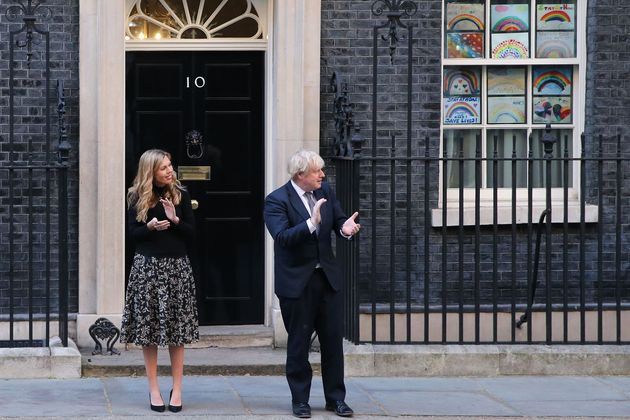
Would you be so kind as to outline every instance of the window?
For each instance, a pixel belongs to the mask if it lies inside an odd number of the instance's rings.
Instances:
[[[245,38],[254,39],[263,39],[263,20],[259,12],[265,12],[265,1],[259,0],[126,0],[127,14],[127,26],[125,36],[126,41],[145,40],[159,41],[171,39]]]
[[[553,132],[560,140],[555,144],[554,157],[564,156],[565,148],[569,157],[578,156],[584,115],[585,27],[586,0],[443,0],[442,118],[442,152],[449,158],[482,156],[481,200],[491,204],[495,181],[499,192],[499,201],[511,204],[512,187],[516,187],[518,200],[527,200],[528,181],[532,184],[534,201],[544,202],[545,173],[542,162],[535,162],[530,174],[526,161],[518,161],[514,172],[510,158],[526,158],[530,152],[535,159],[544,155],[540,139],[548,122],[552,125]],[[446,168],[447,198],[447,207],[458,205],[460,182],[465,190],[465,207],[473,204],[475,181],[475,165],[472,160],[460,165],[451,161]],[[556,160],[553,164],[551,184],[554,199],[561,201],[563,193],[564,166]],[[576,201],[579,177],[577,162],[569,165],[569,197]],[[499,158],[496,164],[491,161],[493,157]]]

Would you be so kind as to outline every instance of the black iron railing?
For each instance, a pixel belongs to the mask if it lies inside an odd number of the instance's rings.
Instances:
[[[3,287],[0,321],[8,323],[7,337],[0,338],[0,347],[48,346],[51,335],[51,324],[57,321],[62,344],[68,345],[68,177],[70,145],[67,139],[65,119],[65,100],[63,86],[58,81],[56,92],[51,86],[50,33],[39,22],[51,18],[51,11],[42,1],[18,0],[7,8],[5,14],[10,24],[9,38],[8,123],[9,131],[6,144],[2,144],[2,162],[0,166],[0,186],[4,198],[0,204],[0,215],[4,228],[0,233],[0,247],[5,258],[0,275],[0,283]],[[56,106],[58,141],[53,143],[53,118]]]
[[[349,287],[346,337],[353,342],[389,343],[453,343],[464,344],[503,343],[630,344],[630,335],[624,321],[630,314],[630,286],[627,281],[630,256],[627,247],[630,216],[624,208],[630,197],[622,182],[630,167],[630,158],[622,153],[620,136],[616,136],[617,150],[610,154],[604,154],[605,138],[582,139],[580,157],[571,157],[566,140],[552,139],[553,131],[548,131],[541,141],[551,141],[542,156],[502,157],[482,157],[478,138],[474,157],[464,157],[463,138],[450,156],[430,157],[428,145],[423,156],[400,155],[393,142],[389,157],[364,156],[336,159],[336,182],[344,208],[361,211],[360,247],[337,243],[343,258],[353,262],[347,265],[345,273]],[[508,199],[500,203],[497,175],[499,165],[504,165],[512,175],[502,192]],[[535,188],[532,175],[537,164],[544,168],[543,188]],[[494,168],[488,179],[494,178],[491,187],[482,188],[482,169]],[[463,177],[465,165],[474,165],[474,180],[465,185]],[[520,164],[526,165],[528,182],[525,188],[515,169]],[[445,176],[452,166],[459,169],[457,184]],[[585,144],[596,144],[594,156],[585,156]],[[560,175],[561,184],[552,184],[552,165]],[[559,140],[562,144],[558,156],[554,156],[552,145]],[[572,183],[571,171],[578,171],[579,186]],[[545,198],[536,205],[536,193]]]
[[[359,132],[353,133],[355,115],[348,88],[338,73],[333,76],[335,136],[333,140],[336,184],[343,206],[348,212],[359,210],[362,230],[355,242],[337,241],[337,252],[347,263],[345,273],[348,285],[346,338],[354,342],[389,343],[630,343],[630,329],[621,324],[630,317],[630,287],[627,281],[630,259],[627,249],[630,215],[625,206],[630,196],[623,184],[630,158],[622,153],[620,136],[609,138],[582,137],[579,146],[569,126],[523,127],[518,137],[505,130],[488,131],[484,139],[480,130],[443,129],[444,139],[422,138],[420,133],[436,133],[440,121],[423,118],[423,111],[435,105],[419,103],[423,95],[414,95],[414,37],[423,18],[415,17],[419,9],[411,0],[375,0],[372,4],[372,16],[384,20],[373,26],[372,48],[370,122],[371,144],[356,154],[354,145],[363,143]]]

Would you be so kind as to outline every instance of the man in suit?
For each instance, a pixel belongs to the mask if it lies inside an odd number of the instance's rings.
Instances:
[[[320,341],[322,377],[326,403],[325,408],[343,417],[350,417],[354,412],[345,402],[343,347],[343,316],[342,277],[331,247],[331,232],[349,239],[359,231],[360,225],[355,222],[358,212],[347,218],[330,186],[324,182],[323,160],[316,152],[300,150],[289,158],[288,171],[292,179],[266,197],[264,211],[265,224],[274,240],[275,264],[275,292],[279,299],[284,324],[288,333],[286,374],[292,397],[293,415],[299,418],[309,418],[311,414],[309,402],[312,372],[308,357],[312,332],[316,331]]]

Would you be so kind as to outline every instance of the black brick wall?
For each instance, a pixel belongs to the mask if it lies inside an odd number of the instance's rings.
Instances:
[[[617,133],[622,135],[622,152],[629,152],[626,130],[630,122],[630,111],[627,99],[630,88],[630,21],[625,0],[590,0],[588,8],[588,48],[586,114],[587,156],[598,151],[593,135],[605,134],[604,152],[615,153]],[[330,77],[333,70],[339,71],[348,81],[351,101],[356,104],[355,115],[367,140],[365,147],[371,154],[372,48],[372,29],[385,18],[372,16],[370,1],[322,0],[321,75],[321,123],[322,155],[331,155],[332,127]],[[51,80],[63,79],[66,88],[68,133],[72,148],[69,190],[70,290],[70,311],[77,311],[78,171],[78,0],[47,0],[52,16],[43,27],[51,32]],[[417,0],[418,10],[414,18],[413,111],[412,155],[424,154],[425,139],[428,135],[431,156],[437,156],[439,150],[441,2],[436,0]],[[36,46],[31,70],[27,72],[20,50],[16,49],[15,151],[21,159],[26,159],[26,145],[31,138],[32,160],[41,159],[47,147],[56,147],[56,121],[53,117],[52,145],[46,145],[42,135],[44,107],[41,43]],[[396,54],[394,66],[389,65],[386,45],[380,41],[378,91],[379,115],[377,156],[390,156],[390,135],[396,135],[396,156],[406,153],[406,43],[402,41]],[[407,201],[403,166],[397,165],[396,200],[396,267],[404,267],[404,240],[407,205],[412,208],[412,302],[421,302],[423,296],[424,176],[420,165],[413,164],[411,201]],[[391,186],[387,164],[378,168],[377,184],[378,220],[377,284],[379,301],[390,299],[390,263],[389,245],[391,229],[389,215]],[[24,310],[27,304],[27,234],[25,193],[28,183],[21,174],[14,179],[15,246],[16,274],[13,295],[19,309]],[[0,0],[0,168],[9,160],[8,96],[9,56],[8,31],[18,29],[20,24],[7,21],[4,10],[15,1]],[[615,166],[607,163],[604,168],[604,268],[607,281],[614,276]],[[8,171],[0,169],[0,253],[0,315],[8,314]],[[499,298],[505,302],[511,301],[511,233],[509,227],[501,227],[499,238],[500,259]],[[431,301],[441,303],[441,233],[431,228],[430,262],[431,266]],[[361,216],[364,224],[361,267],[367,271],[371,261],[371,195],[362,187]],[[622,272],[626,280],[628,266],[629,170],[624,170],[622,180]],[[457,229],[449,229],[448,301],[458,302]],[[492,234],[484,227],[481,242],[483,299],[490,299]],[[596,226],[588,226],[587,279],[590,286],[595,285]],[[33,271],[36,287],[36,311],[43,311],[42,250],[36,246]],[[467,228],[465,234],[465,296],[472,295],[472,230]],[[525,229],[519,225],[517,251],[519,258],[517,266],[518,303],[524,299],[524,265],[520,259],[526,250],[524,243]],[[569,241],[570,275],[570,295],[576,297],[576,261],[578,257],[576,229],[572,227]],[[587,167],[587,198],[591,204],[597,198],[596,165]],[[34,206],[46,205],[43,176],[34,171]],[[393,296],[400,302],[406,298],[404,271],[396,270]],[[554,262],[561,261],[561,226],[554,228]],[[43,216],[33,217],[34,238],[42,239],[45,228]],[[363,163],[361,185],[371,184],[371,168]],[[436,187],[427,192],[432,209],[437,207],[438,192]],[[554,265],[554,284],[561,284],[561,273]],[[329,174],[334,181],[334,165],[328,160]],[[437,167],[432,165],[431,180],[437,180]],[[630,293],[627,287],[621,291],[626,302]],[[56,205],[56,192],[53,188],[50,203]],[[368,284],[362,284],[362,290],[369,290]]]
[[[412,164],[412,196],[407,200],[405,166],[400,160],[395,167],[396,181],[392,189],[389,161],[376,164],[376,235],[372,230],[371,162],[361,164],[361,220],[362,224],[360,294],[362,302],[369,301],[372,288],[368,282],[374,270],[376,282],[374,291],[378,302],[406,302],[406,262],[407,207],[411,212],[411,304],[422,303],[424,296],[424,219],[425,193],[432,208],[438,208],[438,166],[433,162],[430,172],[431,188],[425,192],[423,168],[419,161]],[[625,10],[627,4],[622,0],[590,0],[588,8],[588,47],[586,119],[586,156],[593,156],[598,150],[594,135],[604,134],[603,151],[608,154],[616,152],[616,134],[623,134],[622,151],[628,153],[626,129],[630,115],[627,99],[630,82],[629,45],[630,21]],[[323,0],[322,4],[321,153],[327,156],[334,154],[331,145],[333,135],[332,96],[329,80],[334,70],[343,75],[348,84],[350,101],[355,103],[355,116],[367,141],[364,146],[365,153],[372,156],[372,28],[386,21],[384,16],[374,17],[370,9],[372,2],[359,1]],[[414,26],[412,118],[413,122],[411,156],[423,156],[425,152],[425,137],[429,137],[430,156],[435,157],[439,155],[441,20],[442,1],[437,0],[415,1],[419,10],[411,20],[403,17],[403,23],[412,22]],[[390,65],[385,41],[379,41],[378,115],[376,156],[404,156],[406,152],[406,98],[407,80],[406,41],[402,40],[396,53],[394,65]],[[516,275],[512,276],[512,233],[509,225],[500,227],[498,237],[498,281],[497,298],[500,303],[526,303],[526,275],[527,227],[519,224],[514,249],[516,256]],[[603,290],[606,302],[610,302],[615,292],[615,208],[616,168],[613,163],[605,163],[603,173]],[[442,229],[431,229],[428,253],[430,257],[430,301],[435,304],[442,303]],[[492,300],[493,234],[491,227],[482,227],[480,236],[481,278],[480,296],[483,304]],[[446,238],[448,255],[446,300],[449,304],[460,302],[458,251],[458,228],[449,228]],[[577,225],[571,225],[568,238],[568,273],[567,294],[569,302],[577,302],[579,294],[579,239]],[[586,301],[595,302],[597,294],[597,233],[595,225],[589,225],[586,237]],[[474,297],[474,228],[466,227],[464,231],[463,303],[471,303]],[[629,220],[628,161],[623,165],[621,226],[622,264],[621,280],[625,281],[628,271]],[[562,266],[562,226],[555,224],[552,249],[552,292],[556,302],[560,302],[564,293]],[[591,204],[598,204],[597,164],[588,163],[586,200]],[[390,245],[391,231],[395,232],[394,254],[395,268],[392,282],[391,268],[392,254]],[[396,192],[394,230],[390,217],[392,191]],[[376,239],[376,270],[372,269],[372,237]],[[623,302],[630,302],[630,289],[626,284],[621,290]],[[328,175],[335,179],[334,160],[328,159]],[[540,286],[536,301],[542,301],[545,288]],[[395,150],[391,149],[391,135],[396,135]],[[544,257],[541,263],[540,277],[544,279]]]
[[[590,0],[589,4],[587,48],[588,48],[588,70],[586,107],[587,123],[587,133],[598,134],[625,134],[630,120],[630,105],[627,99],[630,92],[630,46],[628,42],[630,38],[630,17],[626,10],[628,3],[623,0]],[[624,151],[629,151],[626,144]]]
[[[44,170],[33,170],[29,181],[29,170],[15,170],[10,184],[8,167],[10,160],[15,164],[44,164],[48,153],[52,152],[51,158],[55,161],[58,136],[56,86],[57,79],[63,81],[66,95],[66,122],[69,140],[72,146],[69,175],[69,226],[70,312],[76,312],[78,307],[77,279],[78,267],[77,243],[78,239],[78,128],[79,124],[78,35],[79,9],[78,0],[49,0],[43,3],[51,13],[45,21],[42,14],[37,14],[38,29],[50,32],[50,58],[51,135],[48,143],[46,136],[45,42],[41,35],[35,33],[32,60],[29,68],[26,62],[26,49],[14,45],[14,107],[12,120],[14,125],[13,149],[10,144],[9,75],[10,51],[9,32],[19,30],[23,24],[20,14],[15,21],[10,21],[6,14],[8,8],[18,3],[14,1],[0,0],[0,235],[0,316],[8,315],[10,295],[14,300],[14,314],[18,317],[27,312],[29,303],[29,275],[33,281],[33,313],[38,314],[46,311],[46,295],[50,296],[51,312],[56,313],[58,305],[57,278],[57,204],[57,182],[54,173],[47,174]],[[50,294],[45,287],[46,269],[47,213],[51,214],[49,227],[50,231],[51,289]],[[13,274],[13,286],[10,290],[9,254],[12,247],[14,257]],[[9,238],[9,212],[13,213],[13,239]],[[12,185],[13,201],[8,197]],[[16,39],[24,39],[22,35],[16,35]]]

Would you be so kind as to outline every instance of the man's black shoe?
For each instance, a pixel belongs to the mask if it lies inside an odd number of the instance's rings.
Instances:
[[[325,408],[326,410],[330,411],[334,411],[336,415],[343,417],[351,417],[354,413],[352,409],[343,401],[336,401],[332,402],[327,402]]]
[[[304,402],[293,402],[292,405],[292,411],[294,416],[298,418],[310,418],[311,416],[311,409],[308,403]]]

